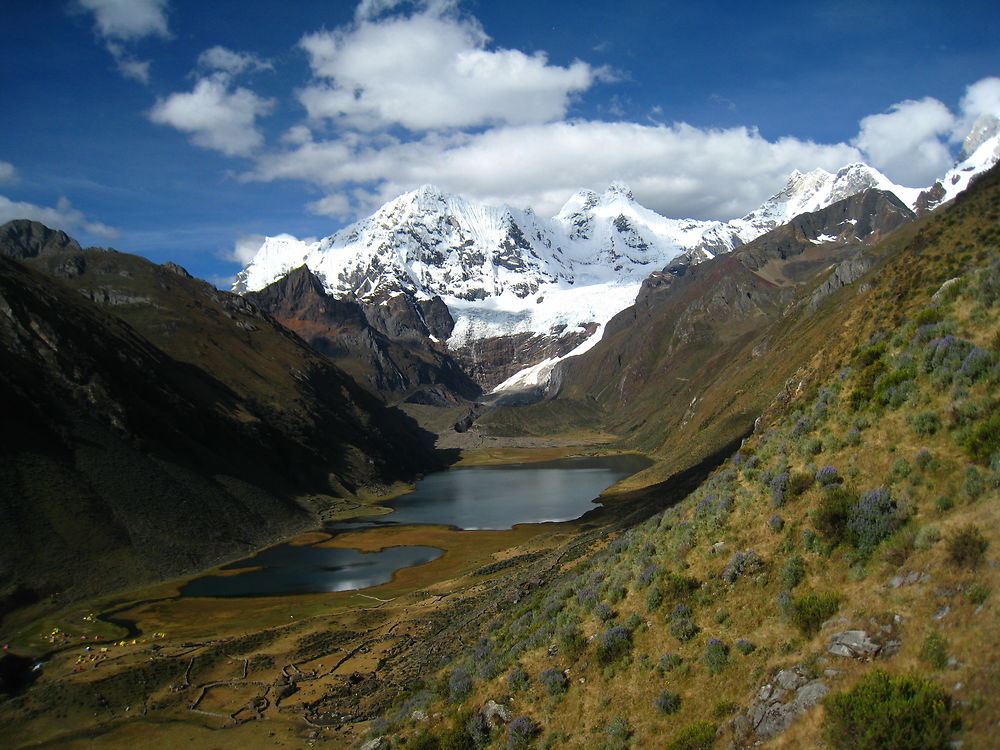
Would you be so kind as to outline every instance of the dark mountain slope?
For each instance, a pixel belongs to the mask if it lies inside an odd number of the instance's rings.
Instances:
[[[438,465],[411,420],[383,405],[325,359],[248,302],[172,269],[117,252],[73,249],[39,256],[32,262],[62,275],[78,290],[0,254],[0,343],[4,364],[0,376],[4,429],[0,435],[0,566],[5,572],[1,594],[21,602],[62,589],[73,597],[179,573],[246,550],[316,522],[318,514],[354,504],[354,493],[409,479]],[[101,299],[121,318],[92,302]]]
[[[281,323],[297,333],[318,351],[331,359],[360,382],[390,400],[445,405],[479,397],[482,391],[441,347],[434,347],[430,335],[442,341],[448,336],[454,323],[440,298],[419,302],[400,294],[379,305],[363,304],[350,300],[338,299],[326,293],[320,280],[304,265],[259,291],[245,294],[245,298],[272,314]]]
[[[620,435],[628,446],[652,452],[664,461],[660,470],[671,473],[707,456],[750,429],[755,418],[794,372],[821,344],[810,333],[836,306],[821,304],[825,298],[869,269],[875,260],[865,253],[873,243],[913,219],[913,215],[893,194],[871,189],[814,213],[803,215],[729,254],[704,262],[679,275],[663,272],[650,276],[635,303],[610,321],[601,342],[586,354],[566,361],[555,375],[555,398],[531,407],[497,410],[481,419],[481,428],[498,434],[603,427]]]

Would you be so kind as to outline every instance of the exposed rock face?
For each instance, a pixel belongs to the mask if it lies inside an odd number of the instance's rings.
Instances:
[[[583,328],[567,332],[558,329],[548,336],[530,333],[519,333],[506,336],[479,339],[453,352],[453,356],[463,370],[486,390],[491,389],[519,371],[549,358],[564,356],[592,335],[598,325],[592,323]]]
[[[454,323],[440,298],[416,302],[408,295],[397,295],[380,304],[361,303],[350,299],[338,299],[326,292],[320,279],[303,265],[261,291],[246,294],[246,298],[268,311],[278,320],[370,388],[392,400],[436,404],[452,403],[479,397],[481,390],[435,339],[448,335]]]
[[[821,701],[829,692],[827,685],[819,679],[812,679],[799,667],[780,671],[771,682],[762,686],[750,703],[744,714],[737,716],[731,723],[735,742],[742,746],[750,746],[783,733],[793,724],[795,720]]]
[[[19,260],[65,252],[77,252],[81,250],[79,243],[61,231],[52,230],[37,222],[24,219],[10,221],[0,228],[0,244],[3,254]]]

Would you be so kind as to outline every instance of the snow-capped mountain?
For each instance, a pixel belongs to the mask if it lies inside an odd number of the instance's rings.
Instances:
[[[625,185],[614,182],[603,194],[584,189],[572,196],[554,218],[544,219],[527,210],[483,205],[427,185],[390,201],[371,216],[316,242],[301,241],[287,234],[267,238],[255,256],[239,274],[233,291],[257,291],[304,264],[318,277],[328,293],[374,305],[400,293],[421,301],[440,295],[456,322],[445,347],[476,360],[481,343],[512,335],[587,338],[572,353],[581,353],[599,340],[601,327],[614,315],[632,303],[645,277],[667,267],[682,273],[683,267],[733,250],[801,214],[815,211],[870,188],[886,189],[919,212],[951,198],[966,187],[972,177],[993,165],[1000,156],[1000,124],[994,118],[978,122],[962,150],[967,157],[932,188],[925,191],[896,185],[877,170],[862,163],[847,165],[834,174],[821,169],[793,173],[783,189],[746,216],[726,222],[667,218],[639,204]],[[537,368],[524,377],[539,377]],[[515,377],[509,384],[524,384]]]

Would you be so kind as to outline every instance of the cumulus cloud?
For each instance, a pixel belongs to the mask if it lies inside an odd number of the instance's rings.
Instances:
[[[200,79],[191,92],[180,92],[157,100],[148,117],[155,123],[169,126],[190,134],[192,143],[203,148],[216,150],[230,156],[244,156],[250,154],[263,144],[263,136],[256,126],[256,119],[269,113],[274,105],[273,100],[261,98],[248,89],[242,87],[232,88],[228,74],[222,73]]]
[[[169,32],[166,14],[167,0],[78,0],[80,7],[94,14],[96,33],[105,40],[105,47],[115,60],[119,72],[124,76],[145,84],[149,82],[151,62],[137,58],[126,46],[149,36],[169,37]]]
[[[891,106],[887,112],[867,116],[861,120],[859,133],[853,142],[867,157],[870,163],[887,174],[891,179],[909,186],[920,187],[931,183],[951,166],[953,158],[942,138],[950,135],[957,124],[955,117],[941,101],[930,97],[919,100],[906,100]]]
[[[791,138],[770,142],[751,129],[702,130],[685,124],[663,125],[593,122],[560,122],[495,128],[478,134],[429,134],[416,141],[382,141],[374,146],[363,140],[311,141],[284,152],[262,155],[248,179],[265,180],[288,179],[305,180],[331,189],[327,197],[309,206],[317,213],[342,213],[348,197],[356,210],[365,211],[419,184],[428,183],[487,202],[529,206],[544,215],[553,215],[571,194],[582,187],[600,188],[617,179],[629,183],[639,201],[668,215],[701,218],[729,218],[743,214],[771,195],[794,169],[837,168],[860,157],[857,150],[845,144],[823,145]],[[356,185],[371,185],[367,193],[349,192]]]
[[[155,35],[166,37],[169,33],[166,15],[167,0],[78,0],[80,6],[94,14],[97,32],[104,38],[123,40],[135,40],[148,36]]]
[[[233,51],[221,46],[215,46],[201,53],[198,59],[198,65],[202,68],[209,70],[221,71],[234,76],[244,72],[260,70],[273,69],[273,64],[251,53]]]
[[[554,121],[566,114],[572,95],[588,88],[605,74],[578,60],[567,66],[550,65],[544,53],[526,54],[518,50],[490,48],[489,38],[474,19],[460,18],[449,10],[450,5],[429,5],[424,11],[407,16],[394,16],[374,22],[366,19],[397,4],[390,2],[370,2],[359,5],[362,21],[349,28],[306,34],[299,45],[306,52],[316,80],[301,91],[298,97],[312,119],[327,119],[342,127],[370,130],[400,125],[413,131],[470,127],[499,123],[520,124]]]
[[[8,162],[0,161],[0,184],[7,184],[17,182],[19,178],[15,167]]]
[[[74,208],[67,198],[60,197],[55,207],[40,206],[26,202],[14,201],[0,194],[0,224],[16,219],[27,219],[40,222],[52,228],[59,229],[69,232],[80,229],[107,240],[114,239],[120,235],[118,230],[105,224],[87,219],[83,212]]]
[[[264,234],[243,234],[238,236],[232,249],[219,253],[219,255],[222,259],[240,263],[241,265],[245,265],[250,262],[265,240]],[[228,283],[231,287],[232,280]]]

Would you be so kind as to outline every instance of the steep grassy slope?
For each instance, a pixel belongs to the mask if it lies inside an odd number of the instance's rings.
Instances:
[[[134,256],[55,243],[55,250],[36,253],[32,264],[48,268],[60,281],[0,255],[0,344],[4,353],[0,392],[4,416],[0,468],[0,562],[4,611],[59,591],[64,600],[185,571],[257,546],[315,522],[319,514],[357,505],[357,493],[384,491],[391,482],[407,480],[438,465],[411,419],[386,407],[295,336],[239,297],[218,291],[172,267],[159,267]],[[43,239],[32,247],[52,248],[51,235],[40,230],[26,235]]]
[[[371,730],[418,747],[718,748],[736,746],[860,748],[948,748],[954,736],[968,749],[1000,745],[1000,645],[995,637],[1000,619],[1000,493],[1000,171],[992,171],[950,207],[878,247],[879,265],[854,285],[833,293],[833,310],[795,323],[784,335],[803,330],[822,345],[794,363],[795,380],[770,405],[741,449],[688,498],[565,566],[563,575],[497,615],[465,658],[427,680]]]

